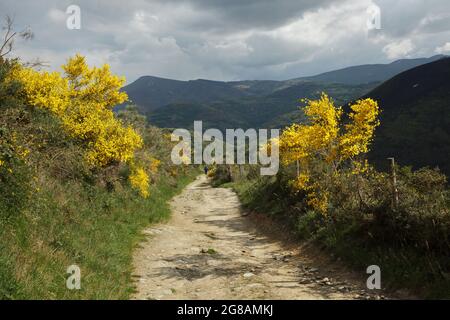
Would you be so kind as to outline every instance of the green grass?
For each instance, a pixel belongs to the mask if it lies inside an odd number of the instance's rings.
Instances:
[[[0,299],[128,299],[133,291],[132,276],[132,254],[135,247],[143,238],[141,231],[149,224],[165,220],[171,215],[167,201],[177,193],[190,181],[197,172],[191,172],[176,180],[176,184],[163,179],[152,187],[150,199],[139,198],[133,191],[126,189],[117,192],[108,192],[99,187],[74,184],[56,185],[45,193],[38,195],[39,201],[34,201],[24,212],[6,220],[0,220],[0,285]],[[66,289],[67,267],[73,263],[81,268],[81,290]]]

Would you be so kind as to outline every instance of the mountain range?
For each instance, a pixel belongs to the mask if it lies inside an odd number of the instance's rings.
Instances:
[[[378,64],[355,66],[325,73],[310,77],[299,78],[282,81],[262,80],[233,81],[228,82],[205,80],[201,79],[197,80],[183,81],[148,76],[144,76],[123,88],[133,103],[137,105],[140,111],[147,116],[150,122],[161,127],[191,127],[194,120],[203,120],[206,127],[215,127],[220,129],[232,127],[282,127],[294,121],[300,120],[302,116],[298,109],[299,98],[317,98],[322,92],[326,92],[334,98],[339,105],[361,96],[369,92],[382,82],[401,72],[440,59],[444,56],[435,56],[430,58],[398,60],[389,64]]]
[[[145,76],[123,88],[140,111],[148,117],[150,123],[160,127],[173,128],[192,128],[194,120],[203,120],[203,128],[213,127],[223,130],[227,128],[282,128],[294,122],[302,122],[304,118],[299,106],[299,98],[315,99],[323,92],[328,93],[335,101],[337,105],[345,105],[359,98],[372,98],[378,101],[382,110],[381,117],[381,126],[377,128],[372,150],[368,157],[379,167],[386,167],[388,157],[395,157],[398,163],[418,168],[425,166],[438,167],[450,177],[450,71],[450,58],[443,56],[435,56],[430,58],[398,60],[389,64],[363,65],[333,71],[314,76],[281,81],[264,80],[227,82],[203,80],[181,81]]]

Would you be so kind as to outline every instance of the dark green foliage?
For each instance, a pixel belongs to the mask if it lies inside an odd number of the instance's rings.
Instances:
[[[31,191],[29,181],[31,177],[29,170],[23,162],[15,153],[13,146],[8,142],[6,136],[8,131],[4,128],[0,128],[0,159],[3,159],[0,168],[0,219],[6,219],[13,215],[18,213],[28,202]]]
[[[16,62],[15,60],[5,60],[0,57],[0,112],[4,106],[15,105],[21,103],[19,96],[20,95],[21,85],[19,82],[15,82],[5,81],[8,73]]]

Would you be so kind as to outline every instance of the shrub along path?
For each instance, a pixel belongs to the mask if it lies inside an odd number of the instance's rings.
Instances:
[[[284,231],[273,225],[265,216],[243,212],[237,196],[232,190],[224,188],[212,188],[206,177],[200,176],[179,195],[171,201],[172,218],[168,223],[149,227],[145,232],[147,239],[135,252],[134,260],[136,287],[135,299],[384,299],[383,293],[378,290],[366,290],[366,275],[363,269],[360,274],[349,272],[337,262],[314,250],[289,239]]]

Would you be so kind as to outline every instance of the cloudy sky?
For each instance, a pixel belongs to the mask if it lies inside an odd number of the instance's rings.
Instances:
[[[36,37],[28,42],[17,41],[14,54],[25,60],[39,59],[50,62],[50,69],[58,69],[68,56],[78,52],[86,55],[90,64],[109,63],[115,73],[126,75],[128,83],[145,74],[183,80],[200,78],[220,80],[265,79],[286,79],[315,74],[351,65],[370,63],[386,63],[397,59],[430,56],[440,53],[450,55],[450,0],[207,0],[71,0],[0,0],[0,14],[14,16],[17,30],[30,25]],[[65,21],[70,17],[66,12],[68,5],[78,5],[81,10],[81,30],[69,30]],[[369,30],[368,25],[375,26],[375,20],[369,19],[377,6],[380,10],[381,30]]]

